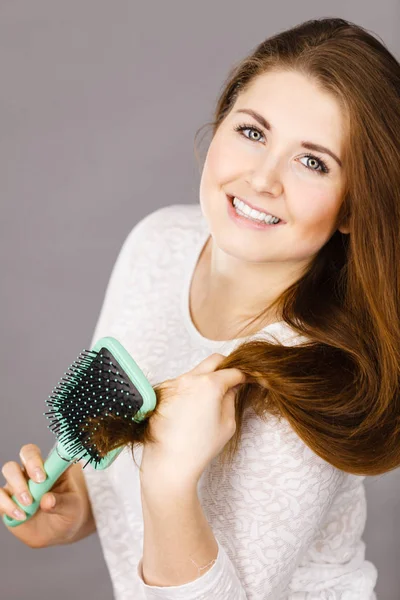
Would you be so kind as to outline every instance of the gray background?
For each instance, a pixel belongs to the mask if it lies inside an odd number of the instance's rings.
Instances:
[[[1,362],[0,464],[18,458],[19,449],[24,443],[35,442],[46,454],[54,440],[43,415],[45,398],[80,351],[89,345],[109,276],[123,240],[136,222],[155,209],[170,203],[198,203],[199,172],[192,149],[195,130],[212,117],[212,110],[229,68],[269,35],[311,18],[333,16],[347,18],[377,33],[399,60],[400,0],[307,3],[207,1],[149,2],[82,0],[0,0],[0,174]],[[0,526],[0,592],[2,600],[36,600],[80,598],[112,599],[112,588],[96,534],[72,546],[33,550],[23,545]],[[366,557],[378,567],[377,600],[400,599],[399,470],[386,475],[367,479],[368,519],[364,537],[367,547]],[[200,147],[205,150],[209,136]]]

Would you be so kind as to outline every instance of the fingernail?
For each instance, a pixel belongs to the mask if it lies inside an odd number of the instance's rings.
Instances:
[[[36,468],[35,471],[35,476],[37,483],[44,482],[46,478],[46,476],[42,469],[40,468]]]
[[[25,492],[21,494],[21,499],[23,504],[28,505],[30,505],[32,501],[30,494],[26,492]]]
[[[17,509],[16,508],[13,512],[13,515],[17,518],[15,519],[21,520],[25,520],[26,517],[25,514],[21,511]]]
[[[54,495],[51,495],[50,498],[50,505],[49,503],[50,508],[54,508],[55,504],[56,504],[56,500]]]

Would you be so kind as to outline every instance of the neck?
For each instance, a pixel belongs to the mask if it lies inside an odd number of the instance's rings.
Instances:
[[[217,247],[210,235],[203,251],[204,257],[202,276],[202,284],[199,290],[199,304],[207,308],[210,314],[218,315],[218,321],[226,324],[231,323],[236,327],[243,327],[263,311],[266,315],[260,321],[256,320],[253,326],[258,330],[268,324],[280,320],[275,309],[267,310],[274,300],[298,278],[298,264],[295,272],[293,264],[283,263],[249,263],[227,254]]]

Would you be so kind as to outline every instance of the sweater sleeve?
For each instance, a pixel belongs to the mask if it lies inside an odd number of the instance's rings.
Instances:
[[[364,560],[364,545],[360,538],[364,521],[362,493],[357,501],[359,480],[347,495],[343,493],[342,486],[349,476],[326,462],[310,450],[298,437],[285,420],[279,425],[272,419],[270,426],[255,418],[251,428],[244,428],[244,451],[235,470],[218,480],[208,479],[204,498],[214,498],[206,513],[218,544],[218,554],[216,562],[209,571],[195,580],[180,586],[149,586],[143,580],[140,562],[137,571],[145,600],[305,600],[374,600],[373,590],[376,580],[376,570],[373,564]],[[347,506],[355,503],[350,523]]]
[[[248,600],[252,596],[247,596],[245,590],[240,581],[232,563],[218,539],[216,537],[218,546],[218,554],[217,559],[212,568],[199,578],[184,585],[163,587],[157,586],[150,586],[144,583],[142,572],[142,561],[138,564],[137,574],[142,584],[146,600],[155,600],[160,599],[171,600]]]

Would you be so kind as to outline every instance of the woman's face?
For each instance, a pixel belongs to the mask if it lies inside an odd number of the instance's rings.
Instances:
[[[333,97],[321,91],[314,82],[297,72],[274,71],[259,76],[246,91],[241,94],[230,112],[221,124],[209,146],[200,184],[200,205],[218,249],[240,260],[259,263],[281,262],[304,267],[330,238],[336,230],[338,213],[343,199],[344,179],[342,166],[326,151],[303,148],[302,143],[308,142],[328,148],[340,161],[344,134],[344,118],[339,105]],[[237,196],[268,213],[280,217],[285,223],[260,229],[253,229],[241,226],[228,215],[228,196]],[[255,111],[268,122],[270,129],[260,124],[256,117],[238,110]],[[240,132],[234,129],[244,124],[246,128]],[[340,227],[341,233],[348,233],[348,229]]]

